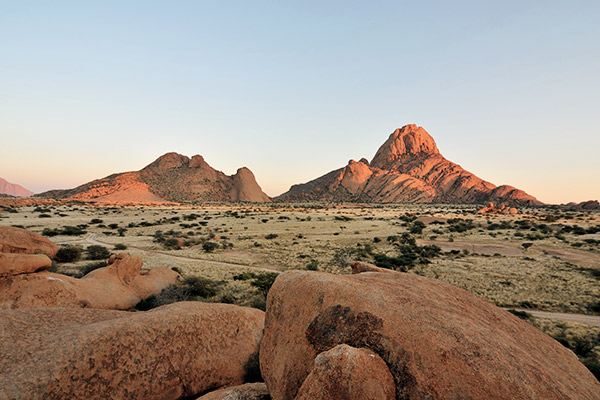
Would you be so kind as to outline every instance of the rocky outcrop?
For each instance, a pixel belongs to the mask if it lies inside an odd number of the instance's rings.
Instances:
[[[480,214],[484,214],[493,213],[509,215],[514,215],[518,214],[518,210],[516,208],[512,207],[508,207],[505,205],[497,206],[493,203],[489,203],[484,207],[478,210],[479,215]]]
[[[0,252],[5,253],[34,254],[45,254],[51,258],[54,258],[59,248],[59,246],[42,236],[24,229],[13,227],[2,226],[0,229]]]
[[[583,211],[589,211],[600,210],[600,203],[596,200],[588,200],[590,201],[586,201],[579,203],[570,203],[566,205],[566,207],[572,210]]]
[[[315,399],[328,400],[362,400],[366,399],[375,400],[395,400],[395,386],[393,377],[385,362],[374,352],[365,348],[359,349],[343,344],[319,354],[314,361],[314,367],[302,384],[294,400],[311,400]]]
[[[366,272],[392,273],[396,272],[389,269],[378,267],[372,264],[364,262],[359,261],[355,261],[350,263],[352,274],[356,274]]]
[[[220,389],[201,396],[196,400],[270,400],[271,398],[265,384],[261,382],[262,383],[249,383],[237,386]]]
[[[197,395],[215,388],[245,383],[248,362],[257,352],[262,334],[264,315],[262,311],[233,305],[183,302],[161,307],[150,311],[133,313],[120,311],[63,308],[26,310],[0,310],[0,399],[124,399],[167,400]]]
[[[70,190],[60,190],[41,193],[40,197],[81,201],[135,203],[210,201],[257,202],[265,202],[270,201],[269,197],[262,191],[251,171],[247,168],[240,168],[235,175],[229,176],[212,168],[201,155],[195,155],[191,159],[183,155],[175,153],[167,153],[139,171],[116,174],[90,182]]]
[[[16,275],[31,273],[46,269],[52,265],[52,261],[45,254],[24,254],[0,253],[0,278]]]
[[[542,205],[538,200],[522,191],[506,185],[498,187],[481,179],[459,166],[447,160],[441,155],[433,138],[421,127],[414,125],[407,125],[392,133],[387,140],[379,149],[370,163],[365,158],[357,162],[351,159],[348,165],[307,183],[292,186],[289,191],[276,198],[283,201],[310,200],[391,203],[398,202],[431,203],[484,203],[492,201],[514,205]]]
[[[291,271],[283,273],[277,278],[268,295],[265,328],[260,354],[261,371],[273,400],[294,400],[313,369],[316,356],[342,344],[371,350],[384,361],[394,380],[397,399],[547,399],[600,399],[600,384],[574,354],[529,324],[465,291],[441,282],[411,274],[367,272],[348,276],[339,276],[316,272]]]
[[[107,267],[96,269],[80,279],[45,271],[34,273],[28,273],[0,278],[0,309],[65,307],[114,309],[119,310],[129,309],[133,307],[141,300],[159,292],[170,285],[177,283],[180,277],[178,273],[168,268],[156,267],[146,271],[142,271],[142,259],[136,256],[124,254],[112,256]]]
[[[19,197],[28,197],[34,195],[34,193],[17,184],[11,183],[4,179],[0,177],[0,194]]]

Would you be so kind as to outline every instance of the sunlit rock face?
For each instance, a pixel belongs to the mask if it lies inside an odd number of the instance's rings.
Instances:
[[[537,199],[520,190],[506,185],[497,187],[493,184],[483,180],[456,164],[449,161],[442,156],[433,138],[421,127],[411,124],[395,130],[378,150],[370,163],[364,158],[357,162],[351,159],[348,165],[307,183],[292,186],[290,190],[276,199],[285,201],[304,200],[374,202],[385,203],[402,202],[425,203],[483,203],[487,202],[506,203],[512,205],[542,205]]]
[[[116,203],[150,203],[173,202],[208,201],[257,202],[267,202],[271,199],[262,191],[251,171],[245,167],[238,169],[237,173],[230,176],[212,168],[201,155],[194,155],[191,159],[186,156],[172,152],[167,153],[139,171],[114,174],[107,177],[90,182],[70,190],[59,190],[42,193],[39,197],[85,201]]]

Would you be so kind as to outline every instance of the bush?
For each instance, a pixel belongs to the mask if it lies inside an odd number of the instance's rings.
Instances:
[[[263,273],[256,274],[251,283],[251,285],[255,287],[266,296],[272,285],[279,274],[270,272],[261,272]]]
[[[318,271],[319,267],[318,269],[319,262],[318,261],[313,259],[306,265],[306,268],[307,270]]]
[[[80,278],[86,275],[96,269],[106,267],[107,263],[103,261],[99,262],[93,263],[89,263],[80,268],[79,272],[76,275],[76,277]]]
[[[212,252],[219,247],[218,243],[208,241],[204,243],[203,243],[202,247],[205,252]]]
[[[66,246],[60,248],[56,254],[55,258],[57,262],[61,263],[74,262],[80,260],[82,255],[82,251],[80,248],[73,246]]]
[[[424,228],[425,228],[425,224],[423,222],[419,221],[414,221],[413,224],[410,229],[410,233],[413,234],[421,234]]]
[[[114,250],[123,250],[127,249],[127,245],[121,243],[119,244],[114,245]]]
[[[273,233],[267,235],[266,234],[265,239],[274,239],[278,237],[278,235]]]
[[[105,247],[100,245],[91,245],[86,248],[87,258],[90,260],[101,260],[109,258],[111,254],[109,250]]]
[[[212,297],[216,295],[219,289],[223,284],[223,282],[214,281],[210,279],[198,276],[189,276],[184,279],[184,286],[187,286],[188,291],[191,296],[197,296],[205,298]]]

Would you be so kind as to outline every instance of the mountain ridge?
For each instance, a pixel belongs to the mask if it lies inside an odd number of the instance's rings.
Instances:
[[[236,174],[229,176],[220,171],[214,169],[199,155],[195,155],[190,158],[174,152],[170,152],[161,156],[140,170],[114,174],[84,184],[72,189],[47,191],[38,195],[40,197],[71,200],[103,202],[183,202],[206,201],[259,202],[267,202],[271,199],[264,193],[256,181],[252,172],[246,167],[239,168]]]
[[[456,164],[444,158],[437,147],[434,139],[422,128],[412,123],[395,130],[377,151],[371,162],[364,158],[359,161],[350,160],[346,166],[330,172],[308,182],[291,186],[290,190],[275,198],[279,201],[304,201],[309,200],[390,203],[412,202],[417,203],[478,203],[493,202],[514,205],[542,205],[543,203],[523,191],[508,185],[497,186],[480,178]]]
[[[2,194],[19,197],[29,197],[35,194],[31,191],[18,184],[12,183],[0,177],[0,194]]]

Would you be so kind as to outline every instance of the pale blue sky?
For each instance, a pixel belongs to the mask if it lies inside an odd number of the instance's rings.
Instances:
[[[305,182],[362,157],[370,158],[395,128],[414,122],[432,134],[444,156],[492,183],[514,185],[548,203],[600,199],[600,1],[361,1],[0,1],[0,176],[35,191],[70,187],[117,172],[140,169],[167,151],[203,155],[210,165],[231,175],[240,166],[249,166],[268,195],[278,195],[296,183]]]

